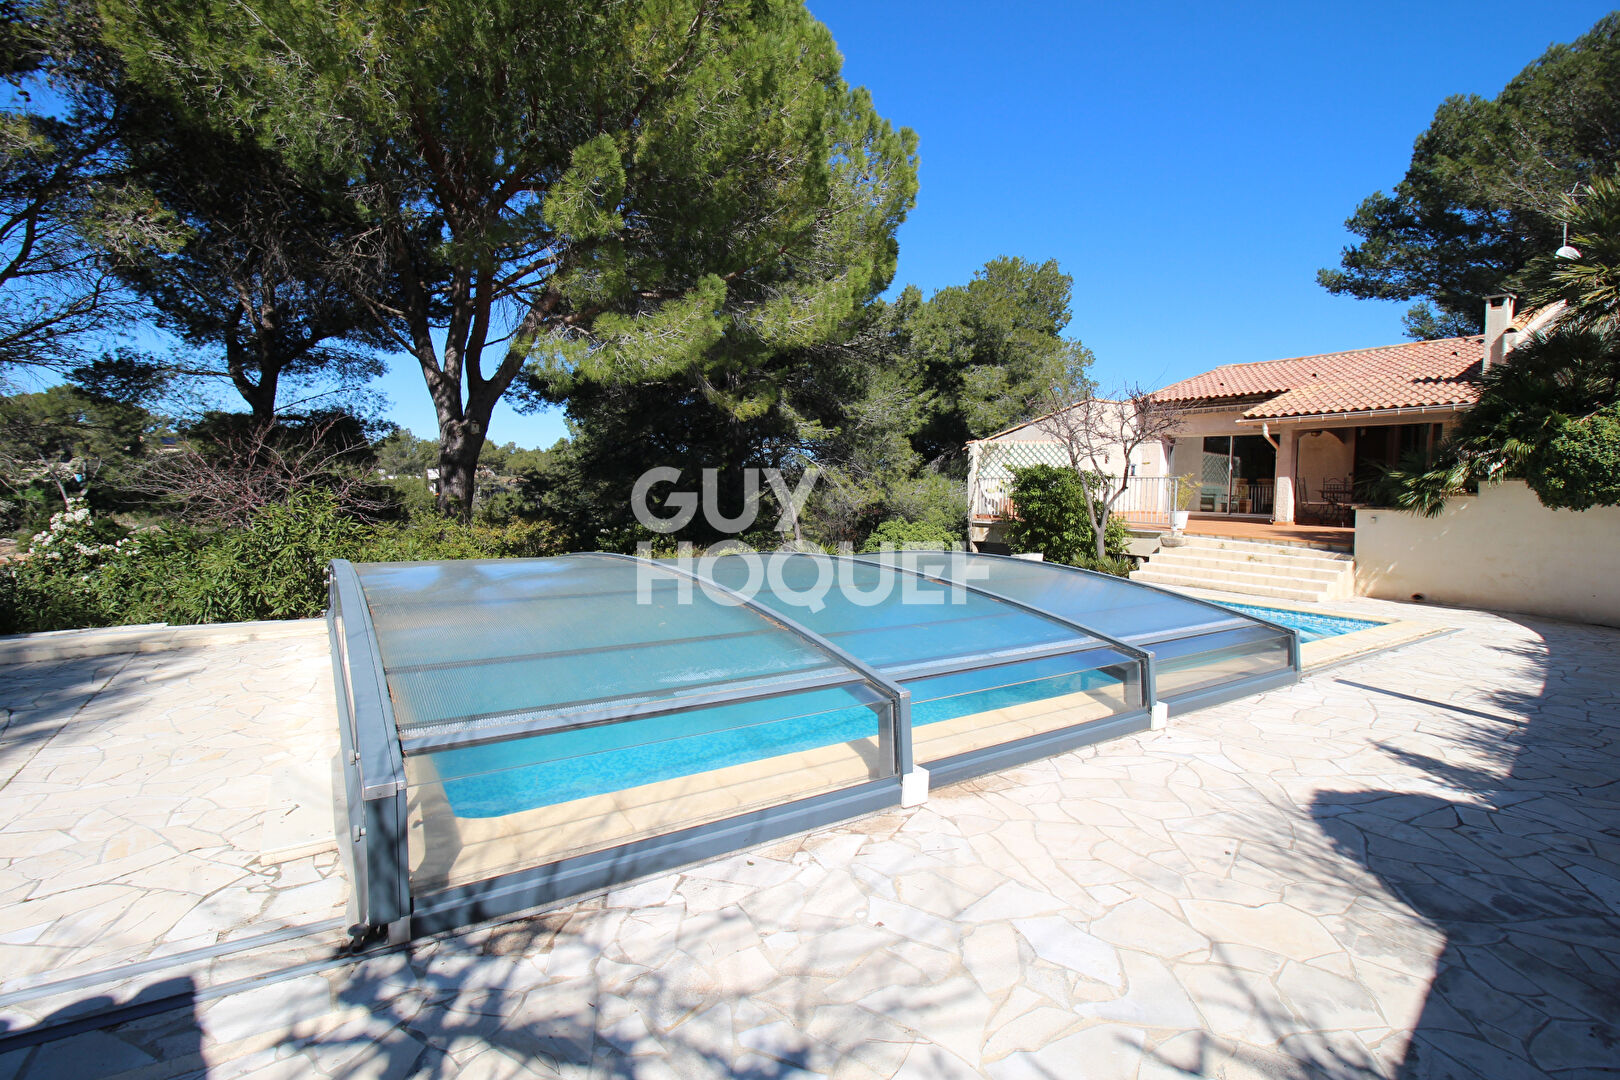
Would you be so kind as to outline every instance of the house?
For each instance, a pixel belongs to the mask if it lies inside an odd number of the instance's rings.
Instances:
[[[1409,452],[1429,455],[1479,398],[1483,376],[1533,333],[1551,328],[1563,311],[1561,303],[1516,316],[1513,296],[1487,297],[1484,334],[1266,361],[1224,365],[1154,392],[1147,408],[1171,410],[1176,422],[1165,439],[1142,442],[1128,461],[1114,453],[1104,471],[1129,481],[1115,511],[1136,528],[1131,552],[1145,560],[1130,577],[1172,589],[1201,589],[1254,598],[1254,602],[1317,602],[1358,595],[1403,601],[1428,601],[1620,625],[1620,557],[1612,540],[1620,528],[1620,507],[1550,510],[1518,479],[1450,499],[1437,518],[1390,512],[1357,495]],[[1003,550],[1015,508],[1007,497],[1013,468],[1031,464],[1068,465],[1061,415],[1039,418],[970,444],[970,539],[976,550]],[[1165,535],[1180,476],[1193,477],[1192,519],[1181,536]]]
[[[1191,476],[1199,487],[1193,514],[1284,523],[1310,520],[1347,526],[1354,495],[1409,452],[1431,455],[1447,431],[1478,399],[1481,374],[1511,351],[1516,341],[1549,324],[1558,312],[1550,307],[1516,320],[1512,295],[1486,297],[1485,334],[1405,343],[1343,352],[1222,366],[1155,392],[1154,400],[1172,407],[1183,417],[1169,452],[1170,473]]]
[[[1010,498],[1014,469],[1042,464],[1065,468],[1072,464],[1061,426],[1048,414],[967,443],[969,457],[970,541],[975,550],[998,550],[1005,546],[1004,529],[1015,513]],[[1115,510],[1141,526],[1165,522],[1168,508],[1160,488],[1167,474],[1170,446],[1155,440],[1141,444],[1128,462],[1120,446],[1098,461],[1099,471],[1112,476],[1130,475],[1144,478],[1141,492],[1134,490]],[[1102,401],[1101,422],[1111,427],[1126,422],[1127,402]],[[1146,513],[1137,504],[1154,506]]]
[[[1176,476],[1190,476],[1197,488],[1191,508],[1194,520],[1349,526],[1357,492],[1409,452],[1430,455],[1462,414],[1478,400],[1481,372],[1503,359],[1520,339],[1556,320],[1558,306],[1516,316],[1514,296],[1486,297],[1484,334],[1398,344],[1334,353],[1225,365],[1154,392],[1152,400],[1174,410],[1180,421],[1170,439],[1146,442],[1126,462],[1116,453],[1102,471],[1133,478],[1115,511],[1133,525],[1150,532],[1168,527]],[[1014,511],[1009,499],[1013,468],[1035,464],[1068,465],[1068,454],[1057,425],[1048,417],[1041,417],[969,443],[970,538],[975,546],[995,547]]]

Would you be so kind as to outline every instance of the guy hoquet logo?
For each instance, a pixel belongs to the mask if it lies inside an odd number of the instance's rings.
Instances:
[[[700,551],[690,542],[679,542],[674,559],[654,559],[652,543],[638,543],[637,603],[652,604],[655,582],[675,583],[677,603],[690,604],[699,589],[712,601],[730,606],[742,605],[767,590],[773,602],[820,612],[835,589],[844,602],[868,608],[889,602],[898,589],[901,603],[912,605],[967,604],[969,594],[966,583],[987,577],[988,568],[972,562],[962,550],[916,552],[906,566],[915,573],[873,573],[874,565],[848,557],[855,553],[848,543],[839,544],[836,558],[820,553],[759,552],[734,538],[752,527],[758,519],[762,494],[768,486],[782,510],[773,528],[786,537],[816,484],[817,472],[808,469],[791,488],[777,469],[744,469],[744,506],[734,517],[721,513],[717,468],[702,469],[699,492],[672,491],[662,498],[663,517],[649,504],[655,486],[680,482],[681,470],[663,465],[644,472],[632,488],[632,510],[637,521],[650,531],[668,536],[691,523],[700,511],[710,528],[732,536]],[[717,561],[727,559],[723,574],[717,572]]]

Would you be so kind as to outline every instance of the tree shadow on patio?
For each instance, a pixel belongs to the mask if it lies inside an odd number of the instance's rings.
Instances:
[[[699,961],[685,951],[702,942],[677,934],[683,918],[657,919],[655,907],[622,910],[623,916],[663,924],[655,936],[667,938],[667,955],[638,974],[612,940],[620,911],[589,906],[521,919],[403,953],[376,956],[343,971],[333,980],[337,1005],[366,1011],[330,1030],[294,1041],[311,1064],[334,1075],[359,1068],[376,1075],[449,1078],[475,1066],[480,1075],[543,1076],[585,1074],[622,1080],[651,1076],[722,1076],[764,1080],[829,1071],[851,1053],[881,1070],[887,1052],[897,1052],[888,1069],[898,1067],[907,1047],[888,1044],[902,1029],[880,1016],[847,1009],[848,1022],[829,1031],[814,1014],[827,1003],[797,976],[762,965]],[[892,985],[932,1007],[950,1007],[949,994],[923,983],[906,985]],[[805,965],[851,966],[854,957],[820,955],[836,943],[807,942]],[[735,911],[732,916],[754,936],[746,916]]]
[[[135,712],[161,696],[169,685],[182,683],[208,668],[210,657],[206,646],[188,646],[155,653],[133,651],[101,655],[0,665],[0,785],[12,780],[43,746],[60,736],[81,737],[85,731],[107,722],[108,718]]]
[[[1540,643],[1496,646],[1502,664],[1534,671],[1542,686],[1537,693],[1490,692],[1465,702],[1430,699],[1421,688],[1377,685],[1376,677],[1339,678],[1340,683],[1394,703],[1419,706],[1421,738],[1377,744],[1400,763],[1421,770],[1442,793],[1383,790],[1318,793],[1311,814],[1338,850],[1376,875],[1385,888],[1444,935],[1444,947],[1398,1075],[1408,1078],[1620,1075],[1620,682],[1620,631],[1518,619]],[[1444,747],[1438,755],[1414,747],[1421,742]]]
[[[0,1018],[0,1076],[32,1080],[62,1077],[90,1077],[137,1071],[147,1075],[183,1075],[192,1080],[205,1080],[209,1071],[202,1054],[203,1035],[197,1016],[194,979],[182,976],[153,983],[125,1000],[106,994],[93,994],[57,1009],[34,1024],[14,1029],[8,1021]],[[112,1021],[118,1017],[134,1017],[115,1027]]]
[[[595,969],[625,966],[605,958],[586,918],[584,934],[574,932],[574,913],[565,911],[502,924],[476,933],[357,957],[353,964],[329,971],[333,1008],[314,1004],[298,985],[321,975],[276,982],[199,1006],[191,977],[162,980],[127,998],[100,993],[80,999],[27,1026],[10,1027],[0,1019],[0,1076],[29,1080],[122,1073],[203,1080],[211,1070],[203,1048],[210,1046],[232,1074],[264,1065],[280,1075],[364,1075],[448,1079],[466,1073],[514,1078],[585,1074],[612,1080],[679,1074],[769,1080],[830,1070],[864,1035],[857,1027],[830,1034],[838,1047],[805,1036],[813,1007],[783,1023],[732,1025],[731,1016],[747,999],[684,954],[609,992]],[[580,974],[550,979],[532,965],[550,954]],[[670,1024],[668,1031],[653,1032],[644,1017]]]
[[[68,726],[91,704],[129,693],[125,687],[113,688],[116,677],[136,655],[132,653],[91,658],[34,662],[0,666],[0,768],[0,783],[17,773],[38,748]]]

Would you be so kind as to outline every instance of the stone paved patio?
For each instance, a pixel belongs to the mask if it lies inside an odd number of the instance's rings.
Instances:
[[[0,967],[0,994],[76,973],[107,968],[340,915],[347,894],[333,847],[328,774],[337,739],[324,628],[313,622],[300,636],[269,641],[217,643],[207,627],[189,630],[191,644],[167,651],[26,663],[0,668]]]
[[[260,1076],[925,1077],[1620,1076],[1620,630],[1417,608],[1459,632],[1313,675],[1295,687],[1177,719],[1171,726],[934,793],[925,808],[876,816],[621,889],[583,904],[208,1001],[208,970],[167,973],[199,994],[194,1007],[0,1056],[0,1075]],[[113,674],[100,721],[142,725],[151,741],[201,742],[217,713],[280,707],[267,684],[242,677],[182,723],[167,693],[130,690]],[[29,765],[6,788],[1,844],[42,825],[30,819]],[[281,664],[316,678],[325,642],[284,643]],[[4,849],[7,897],[30,888],[14,846]],[[72,695],[35,713],[28,731],[67,723]],[[0,673],[9,703],[20,680],[56,678],[29,664]],[[1410,615],[1409,607],[1357,601],[1335,608]],[[0,970],[18,950],[38,944],[0,938]],[[63,947],[94,948],[81,921]],[[125,669],[163,680],[164,659]],[[103,779],[93,771],[63,774],[84,785]],[[78,845],[75,821],[51,824]]]

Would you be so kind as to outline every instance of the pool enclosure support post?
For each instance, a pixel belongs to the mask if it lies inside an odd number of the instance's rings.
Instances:
[[[925,793],[927,785],[926,774],[907,783],[904,777],[916,771],[912,753],[911,698],[909,690],[816,632],[750,597],[710,578],[679,566],[620,553],[598,552],[592,554],[618,559],[656,568],[720,591],[772,623],[796,635],[846,668],[857,673],[871,686],[882,693],[890,702],[890,725],[880,727],[880,748],[887,760],[892,762],[895,774],[901,777],[903,798],[908,794],[915,800],[919,781]]]
[[[407,843],[407,788],[403,758],[370,615],[355,567],[345,559],[331,562],[327,619],[331,639],[339,718],[342,790],[336,793],[347,813],[339,822],[338,847],[352,884],[348,914],[357,934],[364,928],[386,928],[391,942],[409,938],[412,906]]]

